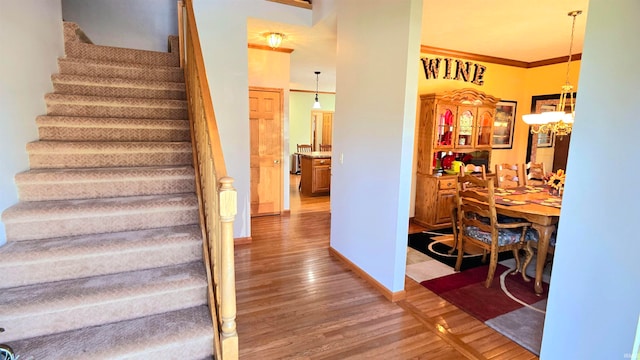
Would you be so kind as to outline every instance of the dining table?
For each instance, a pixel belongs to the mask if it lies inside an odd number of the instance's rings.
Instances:
[[[497,213],[511,217],[525,219],[532,224],[532,228],[537,231],[539,236],[538,240],[534,290],[537,295],[541,295],[544,291],[542,284],[542,276],[545,265],[551,237],[557,226],[559,219],[561,207],[561,196],[551,188],[547,186],[522,186],[513,188],[495,188],[494,193]],[[522,272],[524,273],[526,269],[522,268]]]

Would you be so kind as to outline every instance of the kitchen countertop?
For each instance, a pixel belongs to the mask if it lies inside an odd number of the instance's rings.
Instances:
[[[315,152],[296,153],[302,157],[317,158],[321,158],[325,159],[327,158],[331,158],[332,152],[327,152],[313,151]]]

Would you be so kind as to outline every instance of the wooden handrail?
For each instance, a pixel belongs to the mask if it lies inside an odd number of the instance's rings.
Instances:
[[[203,255],[207,270],[209,306],[213,323],[215,359],[238,360],[238,336],[236,328],[236,302],[233,227],[234,218],[237,212],[237,194],[233,186],[233,179],[227,176],[225,163],[201,49],[193,9],[192,0],[178,2],[179,29],[181,49],[180,54],[184,68],[192,143],[197,196],[199,201],[200,219],[203,241]]]

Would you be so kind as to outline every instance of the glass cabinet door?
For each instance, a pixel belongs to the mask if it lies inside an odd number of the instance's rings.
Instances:
[[[494,120],[493,111],[490,109],[482,108],[478,108],[478,115],[476,137],[475,147],[480,148],[491,148],[492,144],[493,130],[493,124]]]
[[[473,141],[475,118],[476,113],[474,108],[460,107],[458,113],[458,131],[455,144],[456,148],[472,148],[474,145]]]
[[[456,111],[455,107],[439,104],[436,108],[435,144],[435,148],[453,148],[453,139],[455,131],[455,121]]]

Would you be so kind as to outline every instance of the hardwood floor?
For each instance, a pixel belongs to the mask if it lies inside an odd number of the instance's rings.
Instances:
[[[298,190],[298,176],[291,175],[291,212],[289,216],[266,216],[252,219],[252,243],[236,246],[237,323],[241,359],[499,359],[537,359],[536,356],[434,294],[410,278],[406,278],[407,299],[392,304],[371,286],[348,269],[338,260],[329,255],[330,215],[328,197],[300,197]]]

